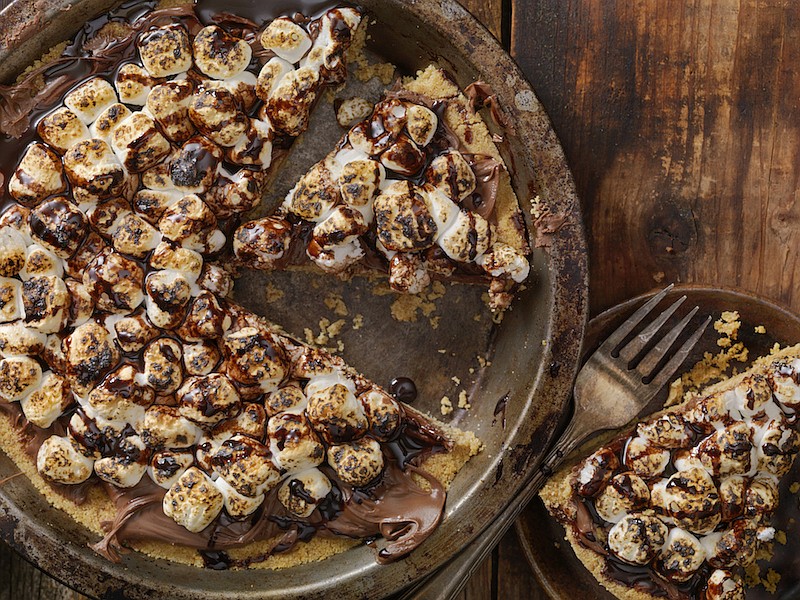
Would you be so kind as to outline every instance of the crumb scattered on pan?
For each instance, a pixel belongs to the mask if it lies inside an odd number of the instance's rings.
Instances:
[[[325,298],[324,301],[325,306],[335,314],[342,317],[348,316],[349,312],[345,303],[341,295],[334,292],[329,292]]]
[[[755,326],[754,331],[755,333],[760,334],[766,334],[767,332],[766,328],[762,325],[757,325],[759,326]]]
[[[274,285],[272,282],[268,282],[265,288],[265,298],[267,303],[273,303],[282,300],[285,294],[283,290]]]
[[[453,411],[453,406],[451,401],[448,396],[443,396],[440,401],[440,411],[442,415],[450,415]]]
[[[458,398],[458,408],[462,409],[467,410],[471,409],[471,404],[469,403],[467,394],[465,390],[460,390]]]
[[[363,326],[364,322],[364,318],[362,314],[358,313],[353,317],[352,324],[352,328],[355,330],[361,329]]]

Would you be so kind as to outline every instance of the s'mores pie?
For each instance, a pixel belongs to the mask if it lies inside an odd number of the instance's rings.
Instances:
[[[207,557],[230,551],[228,567],[272,566],[280,553],[283,566],[324,558],[363,540],[384,537],[377,559],[385,563],[405,556],[433,533],[443,514],[446,484],[481,445],[473,435],[438,423],[405,405],[337,357],[303,343],[231,301],[232,276],[228,266],[234,246],[243,264],[263,268],[288,245],[296,219],[259,225],[274,247],[258,246],[247,261],[236,230],[246,212],[258,205],[281,156],[308,124],[310,112],[327,87],[345,81],[346,54],[362,14],[352,7],[330,8],[314,19],[296,15],[258,24],[243,19],[204,26],[190,7],[153,11],[128,24],[114,18],[120,46],[113,68],[78,82],[43,115],[20,148],[16,169],[3,185],[4,210],[0,216],[0,445],[46,497],[100,537],[93,549],[114,562],[127,547],[202,567]],[[382,156],[351,150],[334,177],[348,201],[297,199],[298,213],[316,224],[312,241],[338,265],[339,246],[352,244],[351,254],[376,221],[400,244],[416,250],[437,239],[456,256],[477,260],[497,250],[489,222],[476,214],[455,215],[476,186],[468,158],[453,149],[436,153],[424,194],[404,179],[382,205],[377,200],[390,173],[409,174],[430,159],[424,149],[441,136],[440,118],[427,106],[394,99],[384,109],[404,111]],[[395,222],[433,193],[450,161],[459,169],[457,189],[441,192],[450,205],[424,215],[408,240]],[[397,257],[394,281],[426,269],[417,253]],[[414,497],[400,513],[381,502],[388,494]],[[446,213],[447,225],[438,237],[434,216]],[[475,231],[479,241],[464,249]],[[408,291],[421,287],[409,279]]]
[[[709,387],[694,398],[652,416],[577,463],[558,472],[540,494],[548,510],[561,523],[576,554],[602,585],[619,598],[646,599],[663,597],[699,600],[744,600],[743,571],[754,563],[759,550],[776,535],[770,521],[778,506],[778,490],[784,476],[789,472],[800,448],[796,411],[800,405],[800,345],[758,360],[750,370]]]

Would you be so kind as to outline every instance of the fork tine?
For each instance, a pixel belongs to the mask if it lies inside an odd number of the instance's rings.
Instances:
[[[643,305],[610,335],[598,350],[601,349],[608,352],[612,352],[655,307],[675,285],[671,284],[654,296]]]
[[[659,389],[665,385],[673,377],[693,348],[694,348],[712,320],[712,316],[708,316],[705,320],[686,341],[682,346],[670,359],[666,364],[653,378],[650,384],[655,389]]]
[[[651,323],[647,327],[620,350],[619,355],[623,360],[629,363],[635,358],[678,308],[687,298],[685,295],[675,301],[671,306],[666,309]]]
[[[686,328],[688,324],[698,311],[699,307],[695,306],[683,319],[665,334],[661,340],[653,347],[641,361],[637,367],[637,371],[648,378],[654,371],[659,362],[665,357],[677,338]]]

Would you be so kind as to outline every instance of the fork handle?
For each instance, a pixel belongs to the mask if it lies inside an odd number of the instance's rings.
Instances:
[[[535,496],[548,478],[564,459],[588,434],[580,422],[586,420],[572,418],[556,445],[520,492],[504,510],[486,529],[452,560],[400,596],[398,600],[452,600],[464,587],[475,570],[490,553],[523,510]]]

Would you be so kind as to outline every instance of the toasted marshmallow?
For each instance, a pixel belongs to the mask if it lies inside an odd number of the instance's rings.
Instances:
[[[236,230],[233,241],[233,249],[236,257],[252,268],[265,270],[269,270],[275,267],[277,262],[284,257],[291,241],[291,226],[287,221],[274,217],[265,217],[265,218],[249,221]]]
[[[18,401],[29,394],[40,385],[42,378],[42,372],[39,363],[33,358],[26,356],[11,356],[0,360],[0,398],[6,402]]]
[[[256,440],[240,434],[236,434],[222,443],[211,459],[214,470],[232,487],[242,495],[254,497],[272,489],[280,480],[280,472],[270,459],[270,453],[267,447]]]
[[[354,124],[368,117],[371,113],[373,109],[372,104],[365,99],[360,97],[344,98],[336,108],[336,117],[337,121],[341,127],[349,129]]]
[[[8,227],[19,233],[26,245],[31,243],[29,224],[29,219],[30,209],[15,203],[11,203],[0,215],[0,227]]]
[[[206,197],[206,201],[213,206],[215,214],[220,218],[224,218],[233,214],[247,212],[259,204],[266,188],[268,177],[263,170],[241,169],[233,175],[229,174],[220,167],[222,173],[217,183]]]
[[[214,294],[220,298],[224,298],[229,295],[233,287],[233,281],[229,272],[219,265],[216,264],[204,263],[201,275],[197,282],[200,287]]]
[[[109,145],[101,140],[93,139],[78,142],[67,151],[64,157],[64,164],[66,175],[74,187],[82,189],[81,200],[101,200],[122,195],[125,187],[127,175],[121,163]],[[120,130],[121,126],[115,130],[115,136]]]
[[[176,189],[184,193],[204,193],[213,185],[217,172],[217,168],[223,158],[223,152],[217,145],[199,135],[187,141],[176,155],[171,158],[169,165],[169,171],[171,180]]]
[[[375,157],[379,155],[391,145],[398,134],[386,128],[383,123],[374,121],[374,119],[365,119],[351,128],[347,135],[348,140],[353,149],[370,157]]]
[[[45,333],[55,333],[62,329],[69,315],[70,295],[65,284],[62,279],[53,276],[32,277],[23,283],[21,293],[25,318],[25,322],[27,326]]]
[[[151,457],[147,468],[147,472],[152,481],[164,489],[170,489],[185,471],[192,466],[194,459],[192,452],[184,450],[163,450],[154,453]]]
[[[203,252],[218,250],[221,245],[214,244],[213,233],[217,223],[214,214],[206,204],[196,194],[190,194],[182,198],[176,203],[166,209],[158,223],[159,230],[167,239],[178,243],[192,250]]]
[[[312,45],[312,41],[309,35],[303,28],[286,17],[282,17],[274,20],[265,28],[261,34],[260,40],[263,47],[274,52],[278,57],[290,63],[297,63],[308,51]]]
[[[380,157],[380,161],[385,168],[402,175],[411,176],[418,172],[422,167],[425,161],[425,155],[410,138],[400,135],[393,144],[383,151]]]
[[[83,275],[83,283],[101,309],[113,311],[119,309],[129,311],[134,309],[141,304],[144,299],[144,294],[142,290],[144,274],[142,268],[135,262],[110,249],[106,249],[97,256],[88,266]]]
[[[639,437],[633,437],[628,442],[625,448],[624,457],[624,461],[627,466],[639,475],[643,477],[656,477],[663,473],[670,461],[670,452],[651,443],[645,438]]]
[[[409,181],[401,180],[391,184],[378,195],[374,203],[374,207],[378,239],[388,250],[403,251],[422,250],[433,245],[437,232],[437,227],[425,198],[420,189]]]
[[[379,476],[384,466],[384,461],[379,442],[366,436],[358,440],[343,444],[329,446],[327,452],[328,463],[333,467],[342,481],[357,486],[365,486]]]
[[[119,160],[129,172],[139,173],[153,166],[166,156],[171,150],[170,143],[160,132],[152,118],[142,112],[135,112],[122,121],[113,131],[111,137],[111,145]]]
[[[307,405],[307,399],[302,389],[297,384],[290,384],[282,387],[268,395],[265,400],[265,407],[268,415],[272,416],[282,412],[287,412],[298,413],[304,410]]]
[[[741,579],[726,571],[719,569],[715,569],[710,575],[705,593],[705,600],[745,600],[745,589]]]
[[[131,488],[138,484],[147,470],[146,448],[139,435],[130,435],[120,439],[114,455],[98,459],[94,464],[95,473],[103,480],[119,488]]]
[[[322,464],[325,457],[325,449],[303,413],[283,412],[271,417],[268,422],[267,429],[270,450],[275,464],[281,469],[290,473],[302,471]]]
[[[249,119],[249,124],[244,133],[227,153],[228,160],[234,164],[256,166],[266,169],[270,166],[272,159],[272,140],[274,136],[271,126],[268,122],[256,119]]]
[[[247,131],[249,124],[248,118],[238,105],[235,95],[225,88],[203,89],[194,94],[189,105],[189,117],[201,133],[220,146],[227,147],[234,146],[240,138]]]
[[[327,441],[331,443],[347,442],[361,436],[368,429],[368,423],[363,408],[351,390],[341,383],[337,383],[332,386],[317,390],[312,393],[308,392],[308,405],[307,412],[308,418],[315,430]]]
[[[666,414],[654,420],[639,424],[637,428],[638,435],[652,442],[652,444],[666,448],[683,448],[690,444],[690,438],[688,430],[685,423],[679,414]]]
[[[63,262],[50,251],[37,244],[31,244],[26,249],[26,257],[25,264],[19,275],[22,280],[26,281],[34,277],[48,276],[63,277]]]
[[[211,25],[203,28],[196,34],[193,42],[194,58],[197,68],[206,75],[215,79],[225,79],[236,76],[246,69],[252,59],[252,50],[246,41],[231,35],[217,25]]]
[[[224,497],[214,484],[210,477],[196,467],[191,467],[184,472],[167,492],[164,497],[162,505],[164,513],[189,531],[195,533],[203,530],[217,517],[224,505]]]
[[[142,376],[132,365],[123,365],[108,375],[99,386],[93,389],[86,398],[86,406],[90,406],[94,415],[110,421],[125,422],[136,425],[137,429],[145,417],[145,409],[154,402],[154,393],[152,389],[141,383]]]
[[[153,226],[137,215],[129,213],[120,218],[112,238],[114,247],[118,252],[141,259],[145,258],[147,254],[156,248],[161,240],[161,235]]]
[[[178,407],[162,405],[152,405],[145,411],[142,424],[140,428],[140,434],[144,442],[149,448],[156,449],[164,448],[175,449],[190,448],[200,439],[202,432],[196,425],[181,415]]]
[[[731,527],[724,531],[712,534],[703,539],[705,545],[709,564],[715,567],[735,567],[746,566],[755,562],[758,545],[758,531],[756,523],[747,519],[738,519],[732,523]]]
[[[343,77],[344,55],[355,30],[361,19],[360,13],[356,9],[348,8],[336,8],[330,10],[319,19],[319,30],[311,50],[301,62],[301,66],[305,65],[318,69],[323,66],[327,72],[327,79],[331,82],[340,82]]]
[[[90,321],[76,328],[65,340],[66,358],[70,382],[74,390],[79,394],[85,394],[104,378],[105,374],[116,366],[120,358],[119,351],[106,328],[94,322]]]
[[[37,126],[37,131],[42,140],[62,154],[79,142],[90,140],[89,130],[86,125],[76,114],[66,107],[60,107],[42,118]]]
[[[334,247],[354,242],[357,237],[366,233],[368,226],[360,212],[352,208],[343,205],[339,205],[333,209],[329,216],[314,227],[312,238],[322,250],[330,250]]]
[[[30,218],[31,235],[34,240],[61,258],[69,258],[76,252],[88,233],[88,224],[84,214],[64,198],[57,198],[39,205],[31,211]]]
[[[203,88],[213,88],[222,87],[233,93],[236,98],[241,104],[244,110],[248,112],[253,108],[257,100],[256,89],[257,83],[257,79],[255,75],[248,71],[243,71],[237,75],[223,80],[205,80],[201,83]]]
[[[240,434],[254,439],[263,442],[266,434],[267,417],[264,407],[258,403],[253,402],[243,404],[240,413],[233,418],[224,420],[217,424],[212,429],[212,437],[216,438],[221,437],[228,439],[234,435]]]
[[[9,226],[2,226],[0,229],[0,277],[12,277],[19,274],[25,264],[26,256],[26,248],[27,244],[21,234],[15,229]]]
[[[116,76],[115,83],[115,87],[119,96],[120,102],[131,105],[140,106],[144,106],[151,89],[158,83],[145,69],[134,63],[126,63],[119,70]]]
[[[722,517],[723,521],[729,521],[742,516],[744,509],[746,482],[745,478],[741,476],[735,475],[721,480],[719,486],[719,493]]]
[[[591,497],[596,495],[608,482],[619,467],[619,461],[615,453],[607,448],[602,448],[583,460],[578,470],[575,485],[576,492],[581,496],[586,497]]]
[[[477,261],[487,273],[493,277],[509,277],[515,282],[520,283],[527,279],[530,269],[530,265],[525,257],[510,246],[500,242],[496,242],[482,257],[478,257]]]
[[[146,108],[158,124],[162,132],[172,141],[179,144],[186,141],[194,134],[195,128],[188,115],[188,108],[194,88],[193,84],[186,80],[174,80],[155,86],[148,95],[146,103]]]
[[[476,180],[474,172],[462,155],[456,150],[449,150],[432,160],[425,173],[426,180],[431,184],[440,189],[449,197],[458,202],[462,201],[474,191],[476,186]]]
[[[104,79],[97,76],[84,82],[65,95],[63,103],[87,125],[93,123],[100,115],[105,110],[118,101],[114,87]]]
[[[273,88],[269,97],[262,108],[263,113],[277,130],[291,136],[298,136],[307,128],[310,110],[316,98],[320,82],[319,71],[308,67],[302,67],[285,74]]]
[[[749,484],[746,491],[745,496],[744,515],[750,517],[758,517],[772,514],[778,505],[779,499],[779,494],[776,482],[773,477],[767,475],[761,476],[757,475]]]
[[[148,274],[146,281],[146,294],[145,301],[147,316],[155,326],[164,329],[171,329],[177,327],[183,320],[186,313],[186,308],[191,296],[191,285],[181,273],[174,271],[156,271]]]
[[[184,340],[191,341],[213,340],[222,337],[231,325],[231,317],[222,309],[215,295],[205,291],[197,295],[190,308],[183,323],[177,332]]]
[[[305,518],[310,516],[316,508],[326,497],[332,489],[332,485],[330,481],[322,472],[315,468],[311,468],[295,474],[286,480],[278,491],[278,499],[289,512],[297,516]]]
[[[284,351],[278,339],[265,329],[257,329],[253,327],[245,327],[235,332],[226,334],[224,338],[224,345],[223,350],[225,355],[227,373],[238,382],[246,384],[258,384],[264,392],[273,391],[284,377],[288,366]]]
[[[137,352],[150,342],[159,332],[147,321],[142,313],[136,313],[136,314],[124,317],[114,322],[113,327],[119,344],[123,351],[128,352]]]
[[[620,559],[631,564],[647,564],[654,558],[665,543],[669,529],[661,520],[654,516],[650,516],[639,513],[634,513],[625,516],[609,530],[608,542],[609,550]]]
[[[43,144],[35,142],[27,147],[18,166],[9,179],[8,186],[9,194],[16,200],[25,205],[34,206],[49,196],[64,192],[67,186],[60,157],[54,151]]]
[[[784,416],[780,418],[769,421],[763,430],[757,447],[758,469],[782,478],[791,468],[800,447],[800,436],[786,420]]]
[[[670,580],[678,582],[688,581],[702,565],[706,556],[703,546],[695,536],[677,527],[670,530],[664,546],[661,550],[655,564],[658,573]]]
[[[396,400],[379,388],[375,387],[361,394],[358,398],[367,416],[369,424],[369,434],[379,441],[387,441],[393,437],[401,420],[400,408]]]
[[[693,451],[705,468],[714,476],[721,477],[728,475],[748,473],[754,460],[754,448],[752,442],[750,427],[745,423],[740,421],[718,431],[702,441]]]
[[[318,221],[331,210],[338,199],[338,190],[332,179],[330,170],[320,161],[304,175],[287,195],[284,205],[288,211],[308,221]]]
[[[64,378],[57,374],[50,372],[43,374],[40,386],[31,393],[20,400],[20,404],[27,421],[43,429],[50,427],[55,420],[73,403],[74,399],[68,384]]]
[[[267,61],[261,69],[258,76],[255,89],[257,97],[264,101],[268,100],[272,93],[286,74],[294,70],[292,64],[276,56]]]
[[[434,112],[423,106],[415,104],[408,107],[406,113],[406,126],[410,139],[419,146],[427,146],[431,141],[436,132],[438,125],[438,118]]]
[[[389,262],[389,283],[391,288],[402,293],[417,294],[422,292],[429,286],[431,279],[424,262],[418,254],[402,253],[398,253],[393,256]]]
[[[772,380],[774,393],[774,397],[785,407],[794,410],[800,409],[800,383],[798,383],[800,370],[800,361],[795,360],[790,364],[778,362],[774,364],[774,369],[772,375]]]
[[[88,129],[92,138],[100,139],[107,143],[110,143],[112,133],[125,119],[131,115],[131,111],[123,104],[119,103],[114,103],[109,106],[101,113]]]
[[[637,475],[626,471],[613,477],[595,500],[595,506],[599,515],[607,522],[616,523],[624,516],[629,513],[645,508],[650,500],[650,492],[646,483]]]
[[[457,214],[457,218],[447,231],[441,233],[437,241],[448,257],[457,262],[471,262],[488,250],[491,242],[491,231],[488,221],[476,213],[461,209]]]
[[[183,381],[182,367],[181,363],[182,355],[181,345],[176,341],[170,338],[158,338],[150,343],[145,349],[143,354],[144,362],[144,373],[147,384],[154,388],[159,395],[173,394],[180,386]]]
[[[187,32],[181,25],[171,24],[152,29],[140,35],[137,41],[137,45],[142,63],[150,76],[157,78],[180,74],[189,70],[192,65],[192,49]]]
[[[241,402],[238,392],[226,375],[219,373],[212,373],[205,376],[188,378],[178,392],[178,397],[180,401],[180,414],[186,418],[202,426],[208,427],[228,418],[235,416],[241,408]]]
[[[338,359],[325,354],[322,350],[310,347],[306,347],[301,350],[300,355],[295,356],[292,364],[291,375],[292,379],[308,379],[331,375],[334,371],[332,363]]]
[[[704,534],[714,530],[721,519],[721,508],[718,492],[715,484],[708,472],[701,468],[693,467],[674,474],[668,479],[658,483],[653,487],[651,494],[653,503],[661,507],[667,515],[672,517],[677,525],[693,533]]]
[[[242,519],[254,513],[262,504],[265,498],[265,494],[258,494],[252,497],[241,494],[222,477],[218,477],[215,481],[215,484],[224,497],[224,505],[227,515],[234,519]]]
[[[83,277],[84,272],[92,261],[109,246],[97,231],[90,230],[84,241],[73,256],[66,260],[66,264],[62,265],[61,272],[65,269],[68,275],[80,281]],[[53,256],[57,261],[57,257]]]
[[[37,355],[43,352],[47,338],[46,335],[40,332],[26,327],[19,322],[4,324],[0,325],[0,354],[4,357],[9,357],[17,355]]]
[[[324,272],[336,274],[344,272],[352,265],[360,261],[365,255],[363,247],[358,239],[324,249],[312,239],[307,248],[307,256]]]
[[[90,208],[87,213],[91,226],[102,235],[107,237],[111,237],[115,235],[122,217],[130,213],[130,207],[126,201],[121,198],[116,198]]]
[[[15,321],[24,317],[24,307],[22,299],[22,284],[19,280],[5,277],[0,277],[0,322],[6,323]]]
[[[46,439],[39,448],[37,455],[37,470],[44,478],[57,483],[66,484],[76,484],[84,482],[93,474],[93,460],[82,455],[75,449],[68,438],[54,435]]]
[[[166,241],[162,241],[156,248],[151,255],[149,261],[150,266],[154,269],[163,270],[170,270],[180,272],[189,282],[194,283],[200,276],[203,269],[203,259],[200,254],[192,250],[178,246]]]
[[[341,196],[343,200],[352,206],[361,207],[368,205],[374,197],[385,177],[385,171],[380,162],[364,159],[347,162],[342,168],[338,181]]]

